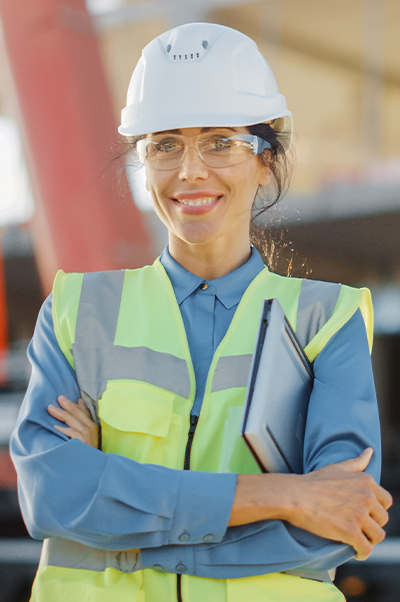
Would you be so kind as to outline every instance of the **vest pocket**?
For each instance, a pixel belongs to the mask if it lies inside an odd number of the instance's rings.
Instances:
[[[173,401],[176,396],[172,393],[141,382],[121,380],[108,382],[106,390],[99,401],[99,416],[102,428],[102,449],[107,453],[111,452],[126,456],[143,463],[152,463],[175,467],[174,448],[170,446],[171,434],[177,427],[180,431],[182,423],[182,417],[177,415],[173,412]]]

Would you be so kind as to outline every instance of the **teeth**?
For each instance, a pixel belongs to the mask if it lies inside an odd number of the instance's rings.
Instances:
[[[194,206],[199,206],[211,203],[215,201],[218,197],[206,197],[208,198],[204,198],[196,199],[195,201],[187,199],[179,199],[179,203],[186,205],[196,207]]]

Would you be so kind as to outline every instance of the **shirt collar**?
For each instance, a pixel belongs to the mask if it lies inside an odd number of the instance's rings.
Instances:
[[[251,247],[251,255],[248,261],[237,269],[221,277],[211,281],[216,288],[216,295],[221,303],[228,309],[239,303],[245,291],[252,281],[265,267],[261,256],[255,247]]]
[[[228,309],[238,304],[246,289],[254,278],[265,268],[265,266],[259,253],[254,247],[251,247],[251,256],[247,262],[235,270],[219,278],[213,280],[207,281],[193,274],[185,269],[172,258],[170,254],[167,246],[161,254],[160,260],[170,279],[179,305],[199,287],[204,282],[208,282],[212,290],[222,304]]]
[[[199,287],[204,280],[188,271],[173,259],[170,254],[167,245],[161,255],[160,260],[170,279],[174,290],[177,301],[179,305]]]

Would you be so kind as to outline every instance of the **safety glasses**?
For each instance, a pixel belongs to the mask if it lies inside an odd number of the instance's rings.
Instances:
[[[218,134],[192,138],[186,138],[178,135],[168,134],[159,134],[141,139],[136,144],[136,153],[139,160],[145,165],[158,170],[172,170],[179,167],[189,149],[195,149],[203,162],[208,166],[214,168],[221,168],[241,163],[251,156],[260,154],[266,149],[272,148],[270,143],[255,135],[239,133],[228,137]]]

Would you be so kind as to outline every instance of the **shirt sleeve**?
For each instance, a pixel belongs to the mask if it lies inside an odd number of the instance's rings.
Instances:
[[[180,542],[181,534],[189,534],[191,543],[222,540],[227,528],[236,486],[236,475],[183,471],[150,464],[141,464],[122,456],[105,453],[68,437],[54,429],[55,419],[46,411],[49,404],[57,404],[57,397],[62,394],[75,402],[81,396],[74,372],[59,347],[54,333],[50,296],[43,305],[28,353],[32,368],[31,378],[10,443],[11,455],[18,473],[18,490],[21,509],[28,530],[35,539],[58,536],[102,549],[116,550],[159,547]]]
[[[227,529],[236,483],[236,475],[180,471],[152,465],[143,465],[121,456],[103,453],[55,431],[47,406],[61,394],[75,400],[80,396],[74,373],[59,348],[54,333],[51,315],[51,299],[43,306],[29,351],[32,368],[32,377],[11,442],[12,456],[18,472],[21,509],[29,531],[37,539],[56,535],[102,549],[114,550],[140,548],[142,568],[156,567],[172,573],[184,565],[188,574],[219,578],[241,577],[293,569],[322,571],[343,563],[353,555],[352,548],[323,539],[279,521],[267,521]],[[369,445],[376,450],[368,470],[377,480],[380,464],[378,415],[367,341],[362,315],[358,313],[336,334],[314,362],[315,383],[307,423],[305,453],[305,470],[314,470],[333,461],[340,461],[356,455]]]
[[[374,449],[374,454],[366,471],[379,481],[381,460],[379,418],[369,350],[364,321],[359,310],[334,336],[313,362],[315,381],[310,401],[306,427],[304,457],[305,472],[310,472],[334,462],[339,462],[357,456],[369,445]],[[176,572],[175,565],[184,565],[188,574],[218,578],[235,578],[291,570],[306,572],[313,571],[325,571],[344,563],[354,555],[354,550],[349,546],[324,539],[281,521],[273,520],[229,528],[222,542],[195,546],[169,546],[155,550],[141,550],[141,560],[143,568],[157,565],[167,571]]]

